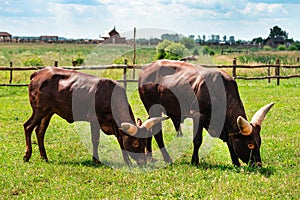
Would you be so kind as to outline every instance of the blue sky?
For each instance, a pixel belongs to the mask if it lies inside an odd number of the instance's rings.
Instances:
[[[300,0],[229,0],[141,0],[137,1],[113,0],[51,0],[47,1],[39,0],[0,0],[0,31],[5,31],[17,36],[30,35],[34,36],[45,35],[57,35],[72,38],[99,38],[99,35],[103,35],[115,26],[120,33],[133,30],[133,28],[151,30],[148,28],[169,30],[186,35],[192,34],[198,36],[215,34],[219,34],[221,38],[225,35],[229,36],[234,35],[236,39],[242,39],[249,40],[259,36],[266,38],[273,26],[277,25],[287,32],[292,39],[300,40]],[[155,33],[149,33],[150,37],[156,37]]]

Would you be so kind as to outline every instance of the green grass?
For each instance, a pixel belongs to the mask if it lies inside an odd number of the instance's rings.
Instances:
[[[33,154],[30,162],[24,163],[22,159],[25,148],[25,139],[22,124],[27,120],[31,113],[26,87],[0,87],[0,137],[1,141],[0,156],[0,199],[7,199],[17,198],[24,199],[130,199],[260,199],[300,199],[299,183],[300,140],[299,126],[300,112],[299,79],[281,80],[281,86],[276,86],[275,80],[268,84],[264,81],[246,81],[238,80],[239,90],[248,116],[250,119],[257,109],[272,101],[276,103],[264,122],[261,133],[262,139],[261,155],[263,163],[263,169],[254,169],[243,166],[239,168],[233,167],[230,160],[229,152],[225,144],[217,139],[204,138],[203,146],[200,150],[201,159],[199,167],[190,165],[192,150],[192,141],[190,141],[179,158],[175,160],[174,164],[152,170],[141,170],[134,168],[128,171],[126,165],[114,169],[106,165],[96,166],[92,164],[89,152],[81,138],[83,133],[78,133],[78,127],[75,123],[71,125],[54,115],[46,134],[45,143],[49,159],[48,164],[40,160],[34,133],[32,137],[33,143]],[[135,84],[130,84],[127,92],[136,117],[147,118],[145,111],[139,100]],[[168,120],[165,127],[166,148],[170,149],[175,148],[170,146],[175,137],[175,131]],[[154,157],[161,160],[161,153],[155,150]],[[107,136],[115,145],[117,140],[112,136]],[[113,159],[100,154],[101,159]],[[102,146],[106,140],[102,133]],[[117,150],[115,154],[120,157],[121,152]],[[206,153],[207,144],[212,145]],[[157,149],[157,145],[153,142],[153,146]]]
[[[192,152],[191,125],[190,121],[185,122],[183,138],[177,138],[175,131],[171,124],[170,120],[164,122],[164,137],[166,146],[175,162],[169,166],[163,166],[162,156],[153,140],[154,158],[158,160],[156,165],[147,165],[143,170],[136,167],[129,169],[124,165],[116,138],[102,134],[99,150],[101,161],[108,165],[94,166],[91,161],[89,128],[86,123],[79,123],[69,124],[57,116],[53,117],[46,134],[45,143],[49,159],[48,164],[40,160],[35,134],[32,135],[33,145],[33,154],[29,163],[24,163],[22,159],[25,149],[25,138],[22,124],[30,117],[31,111],[26,87],[0,87],[0,139],[1,143],[0,154],[0,199],[18,198],[23,199],[89,199],[93,198],[102,199],[218,199],[300,199],[299,183],[300,139],[299,129],[300,109],[300,100],[299,91],[300,79],[281,80],[280,86],[276,86],[276,81],[272,80],[268,85],[267,80],[251,81],[237,80],[241,97],[249,119],[262,106],[272,101],[276,103],[264,122],[261,133],[262,139],[261,155],[263,163],[263,169],[254,169],[244,166],[237,168],[232,166],[228,150],[225,144],[220,140],[211,138],[205,134],[204,141],[200,150],[200,167],[190,165]],[[0,65],[7,65],[10,59],[17,63],[30,56],[41,57],[46,65],[53,65],[54,60],[59,60],[59,65],[70,65],[71,60],[79,55],[85,59],[86,65],[116,63],[128,58],[128,64],[132,62],[132,47],[82,45],[52,44],[33,45],[29,44],[1,44],[0,55]],[[145,121],[147,115],[144,108],[139,99],[135,83],[129,83],[127,93],[135,115]],[[137,53],[137,64],[151,62],[155,53],[153,48],[138,48]],[[203,63],[231,64],[234,55],[228,56],[200,57]],[[122,70],[86,71],[98,76],[122,79]],[[13,83],[28,83],[31,71],[14,72]],[[265,74],[265,72],[238,71],[238,75],[244,73],[249,76],[256,76]],[[7,83],[9,78],[9,72],[2,71],[0,75],[1,83]],[[131,78],[132,71],[128,70],[128,78]]]

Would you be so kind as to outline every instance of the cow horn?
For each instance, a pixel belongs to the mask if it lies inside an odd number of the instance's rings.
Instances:
[[[130,123],[126,122],[125,122],[121,124],[121,128],[120,128],[121,130],[126,132],[127,133],[132,136],[136,135],[136,134],[138,130],[138,128],[134,125]]]
[[[142,127],[148,128],[147,129],[147,130],[151,129],[154,125],[158,123],[168,119],[170,117],[153,117],[155,118],[151,118],[145,121],[141,126]]]
[[[241,132],[241,134],[248,136],[249,135],[252,133],[252,127],[248,121],[241,116],[240,115],[237,119],[237,124]]]
[[[251,123],[255,124],[254,123],[261,126],[262,123],[266,115],[272,107],[274,105],[273,101],[272,103],[266,105],[261,108],[256,112],[252,118]]]

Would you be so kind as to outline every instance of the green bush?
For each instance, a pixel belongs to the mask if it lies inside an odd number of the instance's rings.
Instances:
[[[166,49],[165,48],[166,54],[165,58],[168,59],[174,60],[178,60],[183,57],[187,55],[187,51],[188,51],[186,47],[182,44],[178,43],[174,43],[170,44]]]
[[[270,46],[268,45],[264,45],[266,46],[263,46],[263,50],[266,51],[272,51],[274,49]]]
[[[187,37],[185,37],[181,39],[180,42],[182,44],[188,49],[193,49],[196,45],[195,41],[194,40],[194,39]]]
[[[206,46],[203,46],[202,51],[203,55],[208,55],[212,56],[215,55],[215,51]]]
[[[291,51],[297,51],[298,50],[297,46],[293,45],[292,45],[288,47],[288,50]]]
[[[29,58],[22,61],[23,65],[26,66],[44,66],[44,64],[42,60],[43,59],[36,57],[38,58]]]
[[[156,53],[157,51],[156,58],[159,59],[164,59],[166,55],[165,49],[171,44],[173,43],[172,41],[168,40],[163,40],[163,41],[159,43],[156,47]]]
[[[285,45],[280,45],[277,47],[277,50],[282,51],[288,50],[287,49]]]
[[[159,59],[165,59],[178,60],[186,55],[187,55],[188,50],[184,45],[180,43],[176,43],[168,40],[164,40],[164,41],[158,44],[156,48],[156,53],[157,51],[156,58]]]
[[[300,42],[297,42],[293,43],[293,46],[296,46],[298,51],[299,49],[300,51]]]
[[[77,59],[76,57],[74,61],[77,63],[75,64],[79,66],[83,64],[84,60],[85,59],[81,57],[77,57]]]

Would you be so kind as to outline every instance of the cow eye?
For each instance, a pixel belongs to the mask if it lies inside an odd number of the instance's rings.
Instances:
[[[136,139],[133,143],[134,148],[135,147],[138,147],[139,145],[139,143]]]
[[[251,143],[249,145],[248,143],[248,148],[252,150],[255,148],[255,145]]]

